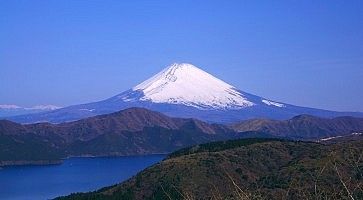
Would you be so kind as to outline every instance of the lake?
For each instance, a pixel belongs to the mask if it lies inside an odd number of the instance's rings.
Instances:
[[[164,155],[149,155],[147,156],[108,157],[86,158],[74,158],[66,159],[63,164],[59,165],[35,166],[17,166],[0,169],[0,199],[4,200],[9,199],[14,200],[27,199],[48,199],[76,192],[84,192],[91,191],[115,184],[123,181],[131,177],[140,171],[151,165],[160,161],[166,156]]]

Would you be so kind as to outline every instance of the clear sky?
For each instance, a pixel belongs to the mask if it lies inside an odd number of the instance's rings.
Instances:
[[[0,0],[0,104],[17,104],[23,106],[30,106],[40,104],[51,104],[63,106],[101,100],[118,94],[144,80],[173,62],[189,62],[218,77],[244,91],[275,100],[298,105],[344,111],[363,111],[363,0],[339,0],[319,1],[315,0],[265,1],[220,0],[216,1],[189,0],[171,1],[137,0],[92,0],[86,1],[78,0],[70,1],[48,0]]]

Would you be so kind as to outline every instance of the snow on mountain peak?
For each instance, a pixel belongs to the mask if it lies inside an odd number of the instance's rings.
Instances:
[[[57,106],[53,105],[36,105],[38,106],[34,106],[30,108],[26,108],[26,109],[35,110],[54,110],[62,108],[62,107]]]
[[[281,107],[279,108],[283,107],[286,107],[284,104],[268,100],[265,99],[261,101],[263,102],[263,103],[267,105],[272,106]]]
[[[61,107],[53,105],[39,105],[31,107],[22,107],[17,105],[13,105],[4,104],[0,105],[0,109],[9,109],[7,110],[16,109],[33,110],[55,110],[61,108]]]
[[[0,104],[0,109],[19,109],[22,108],[16,105],[4,104],[3,104],[1,106]]]
[[[141,91],[144,95],[138,100],[145,101],[151,101],[157,103],[162,103],[181,104],[196,107],[200,109],[207,109],[211,108],[216,109],[237,109],[255,105],[246,98],[234,87],[213,76],[191,64],[185,63],[174,63],[149,79],[131,89],[134,91]],[[125,99],[123,100],[127,101],[127,97],[122,99]]]

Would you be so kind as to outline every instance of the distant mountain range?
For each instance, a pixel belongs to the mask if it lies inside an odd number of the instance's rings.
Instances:
[[[309,116],[298,116],[287,121],[274,121],[263,123],[258,123],[254,120],[246,121],[228,126],[219,124],[211,124],[195,119],[173,118],[160,113],[142,108],[131,108],[110,114],[92,117],[72,122],[58,124],[42,123],[24,125],[5,120],[0,120],[0,165],[25,164],[54,161],[70,156],[101,156],[124,155],[140,155],[160,153],[166,153],[192,145],[214,141],[243,138],[262,137],[313,140],[340,135],[348,135],[354,132],[363,132],[363,118],[344,117],[333,119],[325,119]]]
[[[310,142],[299,142],[271,139],[248,139],[209,143],[195,146],[177,151],[169,155],[167,159],[144,170],[125,182],[104,188],[93,192],[73,194],[67,197],[56,198],[58,200],[76,200],[97,199],[101,200],[120,199],[135,200],[148,199],[152,200],[163,199],[299,199],[362,199],[363,193],[361,186],[363,178],[363,162],[362,158],[363,146],[363,135],[359,140],[343,142],[327,145]]]
[[[132,107],[141,107],[160,112],[174,117],[191,118],[195,118],[209,122],[222,123],[228,123],[255,118],[288,119],[297,115],[306,114],[323,117],[352,116],[363,117],[363,113],[345,112],[337,112],[311,108],[301,107],[275,101],[244,92],[234,87],[190,64],[183,63],[179,64],[173,64],[147,80],[136,86],[118,95],[102,101],[78,105],[71,106],[47,112],[11,117],[6,118],[20,123],[48,122],[55,123],[68,122],[102,114],[106,114]]]
[[[297,139],[314,139],[348,135],[355,132],[358,133],[363,133],[363,118],[345,117],[340,117],[329,119],[323,118],[307,115],[300,115],[292,118],[288,120],[283,120],[257,119],[248,120],[237,123],[231,125],[231,128],[237,132],[254,131],[267,133],[273,135],[277,137],[281,137]]]
[[[58,124],[43,123],[23,125],[5,120],[0,120],[0,165],[25,164],[29,164],[38,163],[42,161],[49,164],[49,160],[55,161],[68,156],[104,156],[127,155],[139,155],[161,153],[168,153],[177,149],[196,144],[212,141],[229,139],[239,137],[236,133],[227,127],[220,125],[213,125],[197,120],[191,119],[171,118],[159,113],[140,108],[133,108],[114,113],[88,118],[73,122]]]
[[[14,116],[27,114],[31,114],[43,112],[56,110],[62,108],[57,106],[51,105],[41,105],[30,107],[23,107],[16,105],[3,104],[1,105],[0,106],[0,118],[3,117],[9,117]]]

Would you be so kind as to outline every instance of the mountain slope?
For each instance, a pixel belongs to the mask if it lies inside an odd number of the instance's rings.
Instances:
[[[192,119],[171,118],[160,113],[151,111],[141,108],[131,108],[114,113],[88,118],[73,122],[57,124],[42,123],[23,125],[5,120],[0,120],[0,165],[15,163],[25,163],[30,160],[32,164],[36,160],[55,160],[67,156],[99,156],[122,155],[139,155],[159,153],[168,153],[177,149],[196,144],[212,141],[223,140],[241,137],[261,136],[259,133],[238,134],[224,125],[210,124],[198,120]]]
[[[195,118],[209,122],[224,123],[236,122],[242,120],[256,118],[287,119],[300,114],[307,114],[325,117],[348,116],[363,116],[363,113],[337,112],[296,106],[271,100],[244,92],[236,88],[190,64],[183,63],[179,64],[173,64],[154,76],[129,90],[108,99],[102,101],[85,104],[71,106],[53,111],[43,113],[11,117],[7,119],[22,123],[46,122],[57,123],[71,121],[93,116],[115,112],[119,110],[134,107],[141,107],[160,112],[174,117]]]
[[[175,152],[163,161],[150,167],[128,180],[120,184],[104,188],[99,191],[81,194],[74,194],[60,199],[142,199],[361,199],[363,195],[363,190],[360,188],[363,180],[363,163],[361,156],[363,149],[363,140],[340,143],[332,145],[325,145],[314,143],[259,139],[250,139],[211,143],[201,145]]]
[[[230,126],[233,129],[238,132],[253,131],[265,132],[278,137],[287,137],[297,139],[315,139],[327,137],[342,136],[350,134],[354,132],[359,132],[363,133],[363,118],[345,117],[339,117],[331,119],[322,118],[308,115],[300,115],[287,120],[281,120],[283,121],[264,119],[258,119],[248,120],[237,123]]]
[[[136,86],[131,90],[135,91],[139,91],[143,93],[143,97],[138,99],[142,101],[151,101],[155,103],[160,103],[179,104],[194,107],[201,109],[235,109],[247,107],[254,105],[255,104],[249,101],[234,87],[220,80],[192,65],[188,64],[174,64],[160,72],[151,78]],[[129,95],[121,95],[120,98],[126,101],[133,101],[134,99]]]

